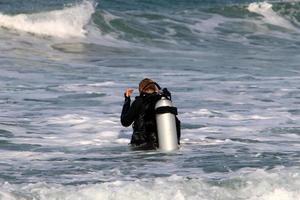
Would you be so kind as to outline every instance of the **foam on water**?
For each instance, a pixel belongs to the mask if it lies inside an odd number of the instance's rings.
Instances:
[[[224,200],[231,200],[235,199],[248,200],[298,200],[300,197],[300,176],[296,169],[278,169],[267,172],[263,170],[249,170],[244,176],[240,176],[241,172],[236,173],[232,178],[216,181],[207,181],[204,179],[196,179],[174,175],[166,178],[144,179],[133,181],[115,181],[90,185],[68,186],[53,184],[42,183],[30,184],[22,184],[18,185],[6,183],[1,183],[0,195],[0,199],[10,200],[25,199],[50,200],[58,199],[63,200],[69,199],[80,200],[93,200],[100,199],[105,200],[112,199],[116,200],[139,199],[184,200],[192,200],[196,199],[211,200],[217,199]]]
[[[291,30],[295,31],[299,31],[296,27],[291,24],[291,22],[286,19],[275,12],[274,11],[272,8],[272,4],[265,2],[261,2],[263,3],[253,3],[249,4],[248,9],[251,12],[259,14],[263,16],[264,16],[264,22],[281,27]]]
[[[217,28],[222,24],[226,22],[226,20],[230,20],[218,15],[213,15],[212,17],[205,20],[202,20],[194,24],[189,25],[190,29],[193,31],[202,32],[211,34],[215,33],[216,28]]]
[[[111,81],[107,81],[107,82],[94,83],[90,84],[74,84],[62,85],[58,87],[60,89],[64,91],[73,92],[85,92],[89,93],[94,92],[98,92],[102,90],[103,90],[104,87],[107,87],[115,85],[115,82]]]
[[[52,117],[47,120],[46,124],[49,125],[61,126],[62,129],[66,131],[64,132],[66,133],[57,135],[50,137],[46,137],[48,144],[57,145],[68,144],[68,146],[94,145],[100,145],[112,143],[116,143],[129,144],[129,135],[125,137],[126,135],[120,136],[120,132],[119,117],[106,117],[104,118],[100,117],[73,113],[75,114],[67,114],[60,116]],[[81,134],[85,132],[87,134]]]
[[[64,38],[73,37],[84,37],[86,33],[85,27],[89,22],[93,13],[95,12],[95,7],[91,1],[83,1],[82,3],[71,7],[67,7],[62,10],[58,10],[52,11],[33,14],[28,14],[8,15],[0,13],[0,26],[9,29],[13,29],[18,31],[22,31],[34,34],[41,35],[51,36]]]

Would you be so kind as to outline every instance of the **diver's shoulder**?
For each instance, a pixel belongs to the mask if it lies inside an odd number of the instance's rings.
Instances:
[[[142,97],[140,96],[136,96],[135,99],[135,101],[141,101],[142,99]]]
[[[143,102],[143,97],[139,96],[136,96],[134,102],[136,104],[142,104]]]

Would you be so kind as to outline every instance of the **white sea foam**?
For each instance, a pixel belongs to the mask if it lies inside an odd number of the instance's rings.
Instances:
[[[64,156],[65,154],[61,152],[48,152],[47,154],[39,152],[21,151],[16,151],[10,150],[8,154],[8,152],[0,152],[0,161],[4,162],[8,164],[9,162],[9,160],[16,164],[16,159],[18,159],[18,161],[37,159],[47,159],[59,157]]]
[[[109,22],[116,19],[120,19],[121,18],[117,16],[112,14],[112,13],[107,12],[109,11],[103,11],[103,16],[106,22]]]
[[[45,123],[49,125],[61,126],[61,129],[65,129],[64,134],[56,134],[55,136],[46,138],[48,144],[55,145],[68,144],[69,146],[86,145],[96,145],[96,146],[110,143],[114,143],[129,144],[129,137],[126,133],[120,136],[120,132],[121,128],[120,126],[119,117],[115,116],[107,117],[104,118],[100,116],[92,116],[85,114],[74,114],[67,114],[48,118]]]
[[[145,179],[141,179],[134,181],[116,181],[99,184],[72,186],[65,186],[57,184],[38,183],[34,184],[25,184],[17,185],[6,183],[2,183],[0,187],[0,199],[12,200],[19,199],[31,199],[48,200],[61,199],[59,200],[69,199],[80,200],[78,199],[93,200],[100,199],[104,200],[109,199],[113,200],[141,199],[182,200],[194,200],[198,199],[211,200],[215,199],[226,200],[237,199],[246,200],[296,200],[300,199],[300,177],[297,170],[278,169],[273,171],[256,170],[247,172],[239,172],[229,179],[221,181],[223,184],[216,184],[197,178],[191,179],[175,175],[165,178]],[[241,176],[241,173],[245,173]]]
[[[223,116],[221,115],[223,114],[217,111],[211,110],[210,110],[203,108],[202,109],[196,110],[188,113],[184,113],[180,116],[185,117],[192,118],[207,117],[211,117],[215,118]]]
[[[263,16],[263,21],[270,24],[285,28],[290,30],[297,31],[297,28],[291,24],[291,22],[286,19],[275,12],[272,8],[272,4],[266,2],[263,2],[259,3],[253,3],[249,4],[248,9],[251,12],[256,13]]]
[[[53,11],[30,14],[7,15],[0,13],[0,26],[9,29],[13,29],[18,31],[22,31],[34,34],[41,35],[51,36],[64,38],[73,37],[83,37],[86,33],[85,26],[90,22],[91,16],[95,11],[94,4],[90,1],[85,1],[80,4],[76,5],[72,7],[67,7],[61,10],[57,10]]]
[[[81,92],[89,93],[94,92],[99,92],[99,90],[104,88],[106,87],[110,87],[115,85],[115,82],[109,81],[105,81],[107,82],[103,82],[88,84],[72,84],[62,85],[58,87],[60,89],[64,91]]]
[[[9,154],[6,152],[0,152],[0,159],[3,160],[15,158],[19,158],[20,157],[24,158],[37,157],[35,156],[39,153],[37,153],[26,151],[21,151],[23,152],[17,151],[10,151]]]
[[[219,15],[214,15],[210,18],[205,20],[203,20],[195,24],[189,26],[191,30],[196,31],[198,31],[206,33],[214,33],[216,28],[217,28],[222,24],[226,22],[226,18],[223,17]]]
[[[277,118],[276,117],[269,115],[266,114],[266,116],[254,114],[255,115],[248,115],[250,114],[245,115],[234,113],[222,111],[223,112],[219,111],[204,109],[200,109],[195,111],[184,113],[180,116],[187,118],[193,119],[197,119],[201,118],[203,121],[203,118],[211,119],[214,120],[214,118],[227,119],[240,121],[241,120],[269,120],[275,118]]]
[[[247,116],[238,114],[231,114],[233,115],[229,115],[228,118],[232,120],[239,120],[237,121],[242,120],[267,120],[275,118],[276,117],[270,116],[265,116],[255,115],[251,115]]]

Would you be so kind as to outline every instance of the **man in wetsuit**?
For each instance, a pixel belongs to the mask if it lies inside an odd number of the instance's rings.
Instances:
[[[132,147],[139,149],[154,149],[158,148],[158,144],[157,129],[155,115],[155,106],[156,102],[160,99],[162,94],[159,90],[159,86],[153,80],[146,78],[141,81],[139,85],[139,89],[140,95],[136,97],[132,104],[130,97],[132,95],[133,89],[129,88],[126,91],[124,95],[125,99],[121,115],[121,124],[126,127],[130,126],[133,122],[133,133],[130,143]],[[178,137],[178,143],[179,145],[180,133],[180,122],[176,116],[177,135]],[[165,88],[166,95],[171,95]]]

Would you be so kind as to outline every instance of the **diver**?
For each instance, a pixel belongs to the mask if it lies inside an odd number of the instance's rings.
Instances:
[[[131,147],[135,149],[146,149],[144,150],[157,149],[158,147],[158,139],[155,108],[156,102],[162,98],[162,96],[166,97],[171,100],[171,94],[165,87],[162,91],[159,85],[151,79],[145,78],[139,84],[139,91],[140,95],[136,97],[131,105],[131,96],[134,89],[128,88],[124,94],[125,99],[121,115],[121,124],[125,127],[129,127],[133,122],[133,132],[130,143]],[[178,146],[180,143],[180,120],[175,116],[176,123],[176,127]]]

